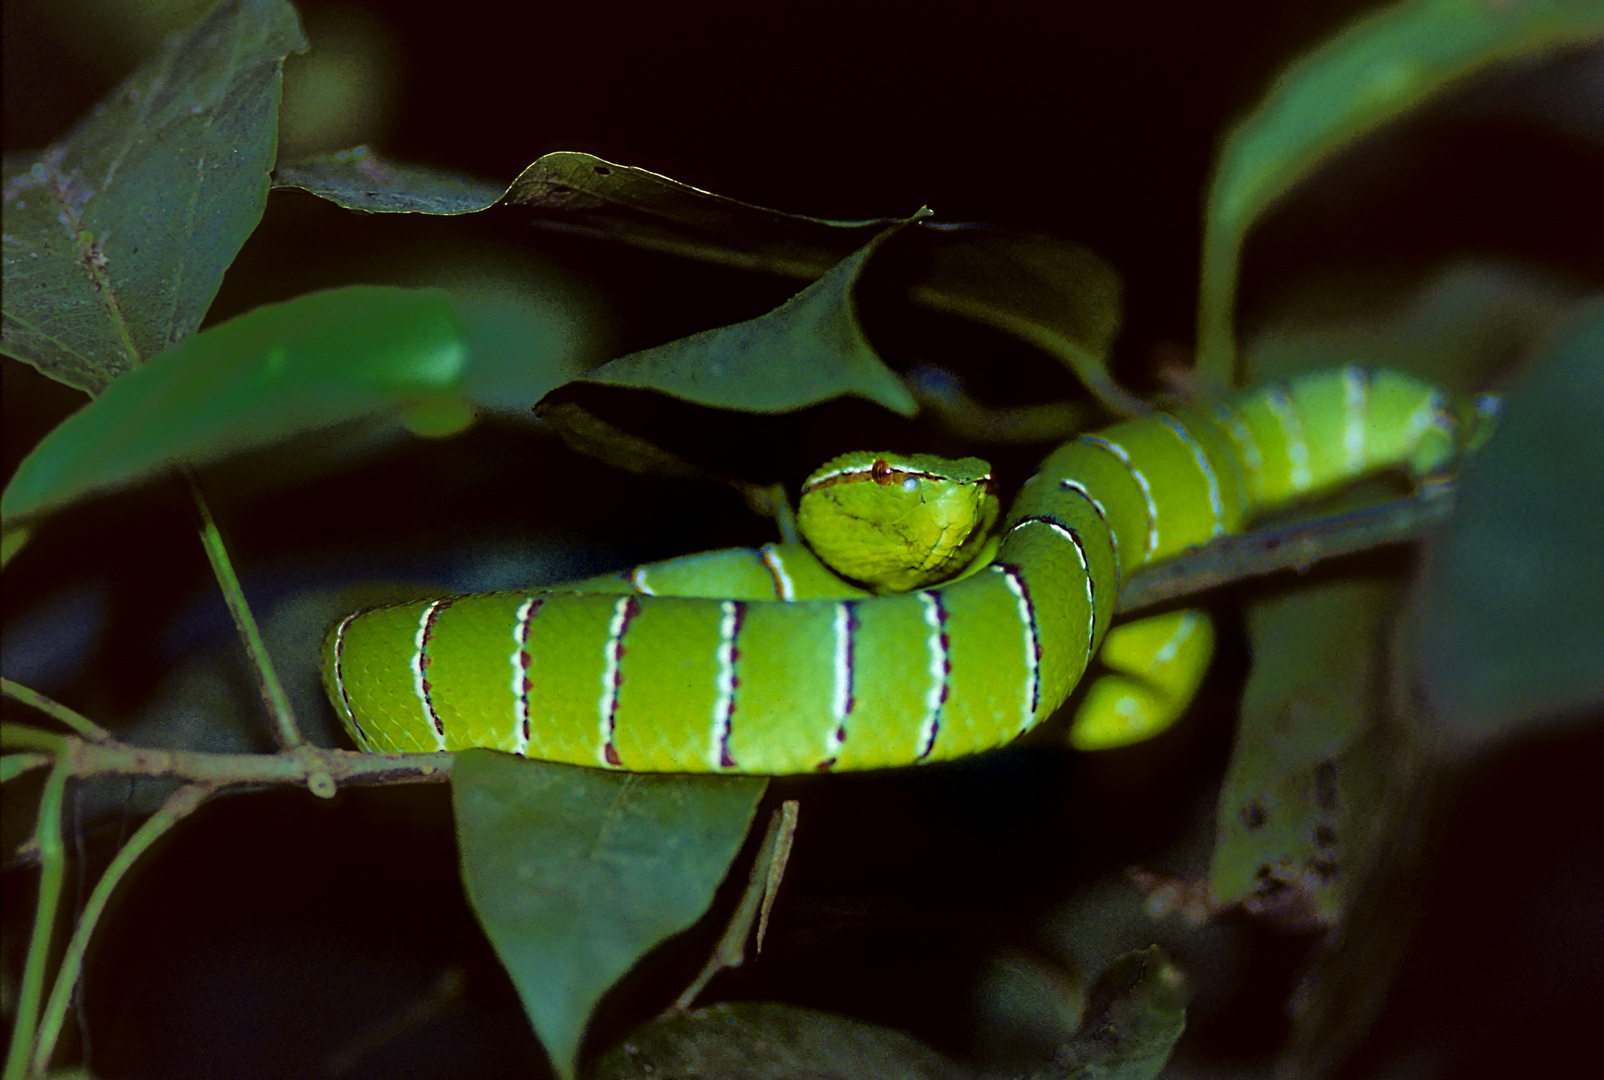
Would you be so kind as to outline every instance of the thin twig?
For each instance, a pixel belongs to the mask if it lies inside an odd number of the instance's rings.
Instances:
[[[201,538],[228,607],[250,657],[257,670],[264,701],[274,722],[276,739],[281,747],[292,749],[305,744],[288,697],[279,679],[256,622],[250,610],[204,496],[192,470],[185,467],[183,471],[202,521]]]
[[[311,788],[332,782],[334,786],[437,782],[448,780],[454,756],[448,753],[410,754],[377,754],[325,749],[309,745],[276,754],[220,753],[151,749],[129,746],[80,743],[72,747],[70,765],[74,776],[110,774],[176,779],[223,788],[250,786],[302,785]]]
[[[1319,561],[1419,538],[1443,524],[1452,514],[1454,503],[1451,490],[1437,489],[1362,510],[1316,518],[1276,528],[1222,538],[1196,550],[1139,570],[1124,584],[1118,609],[1123,614],[1239,581],[1291,569],[1305,570]]]
[[[321,748],[310,744],[273,754],[219,753],[134,747],[115,740],[93,742],[16,724],[0,724],[0,741],[8,748],[49,751],[59,757],[70,776],[84,778],[102,775],[122,775],[161,779],[175,779],[219,790],[244,787],[305,786],[320,796],[330,795],[337,787],[442,782],[449,778],[454,756],[449,753],[405,754],[377,754]]]
[[[34,708],[59,721],[82,737],[91,741],[104,741],[111,738],[110,732],[76,711],[34,690],[6,678],[0,678],[0,693],[21,703]]]
[[[669,1009],[670,1013],[688,1011],[707,984],[722,970],[735,968],[744,963],[746,943],[759,916],[765,923],[788,858],[798,813],[796,800],[789,800],[773,812],[762,844],[750,869],[747,886],[723,934],[702,969]]]
[[[32,1059],[32,1069],[35,1075],[46,1075],[80,973],[83,959],[95,927],[117,885],[142,854],[167,830],[200,807],[211,793],[211,789],[198,785],[187,785],[172,794],[160,809],[151,815],[120,849],[96,885],[82,911],[60,964],[52,990],[40,1021]]]
[[[41,865],[39,888],[33,927],[18,997],[12,1037],[3,1074],[4,1080],[22,1080],[27,1075],[33,1044],[33,1038],[49,960],[50,942],[56,918],[65,870],[65,855],[61,829],[62,807],[66,781],[71,772],[64,757],[59,759],[47,778],[39,804],[35,833],[35,843]]]

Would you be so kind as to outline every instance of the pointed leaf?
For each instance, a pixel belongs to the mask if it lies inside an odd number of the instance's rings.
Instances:
[[[761,777],[694,777],[625,773],[530,761],[485,749],[458,753],[452,779],[464,884],[478,917],[519,992],[526,1011],[560,1076],[573,1077],[588,1016],[603,993],[649,950],[695,922],[706,911],[741,846],[767,782]]]
[[[461,214],[491,208],[543,227],[607,238],[692,259],[812,281],[898,220],[833,221],[767,209],[704,191],[643,169],[620,165],[584,153],[558,152],[543,156],[524,171],[498,201],[494,186],[424,168],[384,161],[365,146],[279,167],[275,186],[299,188],[357,211]],[[1119,275],[1088,249],[1056,238],[977,225],[925,222],[899,236],[908,296],[914,303],[989,326],[1041,348],[1074,372],[1108,410],[1127,416],[1146,409],[1112,381],[1104,362],[1121,320]]]
[[[1224,138],[1207,203],[1199,318],[1199,369],[1207,381],[1228,385],[1235,365],[1233,325],[1236,284],[1241,245],[1252,223],[1273,203],[1326,159],[1367,133],[1409,111],[1460,78],[1495,63],[1597,38],[1604,30],[1604,5],[1592,0],[1523,0],[1517,3],[1491,3],[1486,0],[1405,0],[1367,15],[1284,69],[1255,109]]]
[[[1037,1074],[1032,1080],[1153,1080],[1163,1068],[1185,1027],[1185,1007],[1190,994],[1182,974],[1157,945],[1121,955],[1101,974],[1089,993],[1086,1015],[1076,1036],[1056,1054],[1053,1066]]]
[[[365,145],[279,165],[273,173],[274,189],[300,189],[333,202],[345,208],[366,213],[419,213],[435,215],[456,215],[481,211],[496,203],[505,193],[502,187],[449,172],[421,166],[386,161]]]
[[[21,464],[0,501],[0,514],[8,520],[62,504],[91,491],[123,483],[178,462],[199,463],[282,439],[291,434],[411,404],[438,404],[451,399],[462,380],[468,357],[463,330],[444,292],[353,285],[263,307],[204,331],[124,376],[50,433]]]
[[[1377,580],[1338,580],[1254,603],[1247,614],[1254,665],[1244,696],[1236,744],[1220,800],[1212,874],[1214,898],[1222,905],[1242,900],[1295,926],[1330,925],[1342,914],[1356,872],[1374,838],[1375,800],[1386,770],[1374,730],[1392,585]]]
[[[174,36],[66,138],[14,173],[8,171],[4,184],[4,352],[67,384],[96,394],[115,378],[193,333],[220,286],[223,273],[262,217],[276,145],[281,70],[285,54],[307,48],[295,11],[282,0],[229,0],[184,33]]]
[[[700,333],[610,361],[580,381],[603,385],[654,390],[702,405],[758,413],[785,413],[845,395],[861,396],[907,417],[917,412],[917,404],[899,378],[884,365],[867,340],[857,317],[853,291],[865,263],[895,230],[887,230],[774,311],[756,319]]]
[[[540,157],[513,182],[501,205],[517,209],[517,216],[544,226],[621,240],[646,249],[812,281],[899,219],[832,221],[770,210],[704,191],[643,169],[615,164],[582,152],[557,152]]]

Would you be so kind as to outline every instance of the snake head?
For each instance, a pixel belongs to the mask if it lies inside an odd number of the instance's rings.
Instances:
[[[934,456],[859,451],[837,457],[813,473],[803,485],[797,521],[803,537],[821,560],[838,573],[885,593],[918,588],[953,577],[976,559],[999,512],[989,464],[977,458],[947,459]]]

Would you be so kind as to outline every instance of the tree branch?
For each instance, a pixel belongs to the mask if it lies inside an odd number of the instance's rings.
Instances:
[[[1250,578],[1292,569],[1302,571],[1321,561],[1382,546],[1418,539],[1443,524],[1452,514],[1455,502],[1451,488],[1440,487],[1357,511],[1310,519],[1285,526],[1225,537],[1202,547],[1135,572],[1122,588],[1118,610],[1127,613]]]
[[[331,797],[338,787],[440,782],[448,780],[454,756],[449,753],[411,754],[377,754],[320,748],[309,744],[275,754],[217,753],[136,747],[117,742],[90,743],[68,736],[65,758],[71,776],[82,778],[108,774],[177,779],[219,790],[242,787],[302,785],[321,797]]]

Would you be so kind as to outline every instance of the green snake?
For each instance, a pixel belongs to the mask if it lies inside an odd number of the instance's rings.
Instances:
[[[1194,691],[1212,646],[1207,621],[1194,612],[1173,612],[1109,628],[1122,582],[1143,567],[1242,528],[1252,517],[1387,468],[1427,477],[1455,462],[1473,417],[1469,406],[1406,374],[1351,366],[1124,422],[1060,445],[1023,486],[995,537],[996,500],[984,462],[860,453],[831,461],[805,483],[797,522],[814,549],[793,543],[709,552],[550,589],[428,599],[355,613],[335,624],[325,640],[323,666],[327,692],[352,737],[365,750],[399,753],[486,747],[544,760],[635,771],[781,774],[882,768],[953,759],[1006,745],[1051,715],[1074,689],[1102,645],[1111,671],[1092,684],[1071,729],[1071,742],[1090,749],[1141,739],[1171,722]]]

